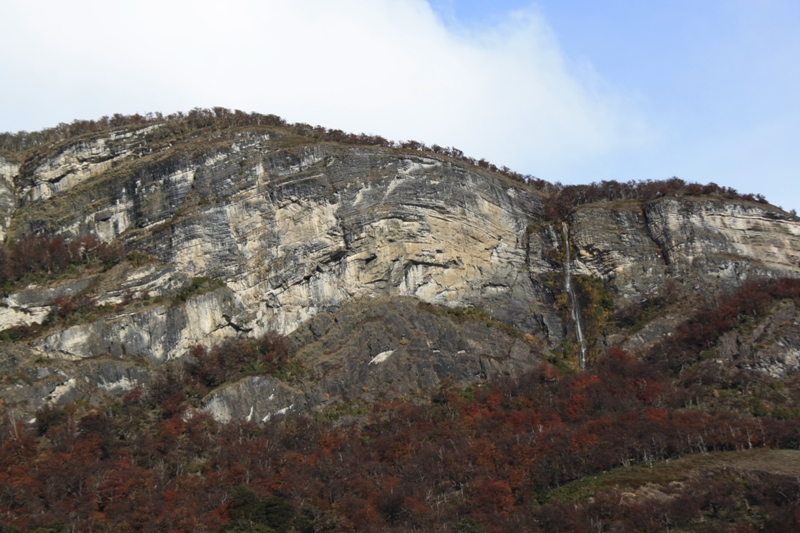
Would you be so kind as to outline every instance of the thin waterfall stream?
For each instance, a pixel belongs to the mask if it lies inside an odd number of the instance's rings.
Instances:
[[[564,285],[570,299],[571,307],[571,316],[575,325],[576,336],[580,346],[579,365],[582,369],[585,368],[586,352],[586,346],[582,331],[581,320],[580,305],[573,285],[571,282],[570,259],[569,229],[566,222],[562,222],[562,229],[565,245]]]

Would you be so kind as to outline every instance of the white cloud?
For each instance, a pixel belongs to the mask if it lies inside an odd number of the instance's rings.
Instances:
[[[588,78],[570,71],[551,31],[534,10],[512,14],[500,25],[476,33],[448,29],[423,0],[236,0],[227,2],[147,0],[133,2],[0,0],[5,21],[0,37],[0,101],[0,130],[33,129],[77,118],[92,118],[116,112],[176,111],[217,105],[280,115],[290,120],[458,147],[469,154],[557,180],[565,168],[639,142],[650,134],[635,106],[618,95],[598,91]]]

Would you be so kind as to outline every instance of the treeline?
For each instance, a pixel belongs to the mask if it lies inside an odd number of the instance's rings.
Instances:
[[[110,117],[106,116],[96,120],[76,120],[71,123],[61,123],[54,127],[34,132],[21,131],[16,133],[6,132],[0,134],[0,151],[12,153],[20,153],[42,145],[57,143],[85,135],[100,133],[115,129],[138,128],[150,125],[169,125],[168,129],[175,133],[183,133],[213,126],[220,128],[260,125],[277,126],[285,126],[285,121],[277,116],[243,112],[238,110],[232,111],[222,108],[207,109],[195,108],[187,113],[179,112],[167,115],[158,112],[154,113],[126,115],[116,114]]]
[[[250,113],[218,107],[208,109],[196,108],[186,113],[179,112],[168,115],[157,113],[126,115],[118,114],[96,120],[76,120],[69,124],[62,123],[57,126],[36,132],[0,133],[0,151],[19,153],[41,145],[58,142],[86,134],[103,132],[112,129],[158,125],[162,126],[152,134],[153,140],[205,129],[221,129],[250,126],[281,127],[295,134],[319,140],[345,144],[390,147],[435,154],[457,159],[528,185],[545,193],[545,217],[549,220],[564,218],[575,206],[603,200],[623,200],[627,199],[648,200],[671,195],[711,195],[767,203],[763,195],[742,194],[731,188],[711,183],[704,185],[685,181],[675,177],[665,180],[655,180],[619,182],[613,180],[597,182],[586,185],[567,185],[545,181],[529,174],[522,174],[502,165],[498,166],[483,158],[477,159],[466,155],[459,148],[425,144],[416,140],[392,141],[378,135],[356,134],[303,123],[288,123],[281,117],[271,114]]]
[[[563,185],[559,183],[551,186],[545,186],[541,188],[548,193],[544,202],[544,215],[547,220],[564,219],[575,206],[601,201],[631,200],[648,201],[667,196],[690,196],[711,195],[729,199],[743,200],[767,204],[766,198],[760,194],[743,194],[730,187],[725,187],[712,183],[704,185],[685,181],[676,177],[665,180],[654,180],[619,182],[613,180],[597,182],[585,185]]]
[[[111,117],[106,116],[96,120],[76,120],[69,124],[65,123],[36,132],[0,133],[0,152],[20,153],[41,145],[55,143],[88,134],[98,133],[112,129],[144,127],[150,125],[161,125],[160,130],[151,136],[155,139],[184,134],[203,129],[221,129],[250,126],[266,126],[283,128],[295,134],[320,140],[345,144],[390,147],[431,153],[452,157],[503,175],[518,181],[532,184],[543,191],[550,186],[549,182],[518,173],[505,166],[497,166],[485,160],[465,156],[462,151],[454,147],[430,146],[415,140],[395,142],[378,135],[356,134],[303,123],[288,123],[281,117],[271,114],[250,113],[219,107],[208,109],[196,108],[186,113],[179,112],[168,115],[153,113],[128,115],[116,114]]]
[[[610,349],[589,372],[576,373],[545,363],[527,375],[462,389],[446,381],[427,403],[396,401],[373,404],[361,422],[337,425],[329,415],[275,417],[265,424],[242,422],[220,424],[192,407],[192,398],[259,365],[274,373],[289,362],[281,337],[237,341],[209,349],[198,346],[184,365],[172,367],[147,390],[138,387],[117,402],[87,412],[76,405],[41,409],[34,424],[4,421],[0,431],[0,511],[7,527],[32,530],[64,523],[80,531],[420,531],[595,531],[664,531],[678,526],[700,531],[793,531],[800,527],[800,492],[795,480],[774,473],[743,479],[730,472],[669,488],[670,498],[642,497],[623,503],[621,494],[609,489],[584,502],[564,501],[552,496],[563,484],[620,466],[645,465],[690,454],[760,448],[800,448],[800,375],[780,381],[714,364],[712,380],[692,370],[703,366],[702,354],[724,333],[765,312],[774,301],[800,296],[797,280],[769,280],[746,285],[701,309],[676,335],[678,343],[662,345],[662,359],[641,361],[621,349]]]
[[[161,125],[165,135],[176,135],[204,129],[224,129],[233,127],[260,126],[281,127],[295,134],[326,141],[346,144],[391,147],[432,153],[455,158],[523,182],[531,182],[543,188],[550,184],[531,176],[519,174],[504,166],[499,167],[483,159],[478,160],[464,155],[463,151],[453,147],[443,147],[435,144],[430,146],[415,140],[396,142],[377,135],[357,134],[301,123],[288,123],[281,117],[271,114],[250,113],[218,107],[208,109],[196,108],[186,113],[179,112],[168,115],[153,113],[128,115],[116,114],[111,117],[106,116],[96,120],[76,120],[69,124],[65,123],[36,132],[0,133],[0,151],[19,153],[41,145],[59,142],[87,134],[98,133],[112,129]]]

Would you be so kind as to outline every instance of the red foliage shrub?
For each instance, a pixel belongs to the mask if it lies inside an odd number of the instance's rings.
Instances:
[[[775,299],[800,299],[800,280],[789,278],[748,280],[733,292],[723,295],[700,309],[687,321],[679,326],[673,336],[653,347],[650,353],[650,360],[662,360],[666,357],[667,363],[678,372],[685,364],[697,360],[701,352],[713,346],[724,333],[739,325],[743,320],[756,317],[763,313]]]
[[[23,237],[11,245],[0,244],[0,283],[4,284],[20,280],[26,275],[43,272],[49,275],[56,275],[66,271],[71,264],[83,264],[99,261],[108,266],[112,265],[120,261],[124,255],[121,245],[105,243],[90,235],[76,238],[67,243],[60,236],[49,239],[39,236]]]
[[[288,362],[289,344],[283,336],[270,332],[256,339],[246,338],[236,338],[227,340],[209,350],[205,346],[197,345],[190,350],[190,354],[194,360],[186,364],[188,385],[199,389],[202,395],[240,373],[272,373],[283,367]]]

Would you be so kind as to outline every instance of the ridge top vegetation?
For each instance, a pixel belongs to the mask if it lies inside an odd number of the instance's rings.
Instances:
[[[721,186],[714,183],[703,184],[688,182],[676,177],[662,180],[620,181],[610,180],[578,185],[568,185],[557,182],[553,183],[528,174],[519,173],[503,165],[498,166],[483,158],[477,159],[466,155],[459,148],[425,144],[416,140],[392,141],[378,135],[348,133],[341,130],[300,123],[290,123],[276,115],[214,107],[209,109],[201,108],[165,115],[160,112],[128,115],[116,114],[95,120],[77,120],[34,132],[0,133],[0,154],[19,162],[37,148],[69,142],[88,136],[119,130],[133,130],[151,126],[165,129],[159,136],[184,136],[205,130],[220,130],[248,127],[263,127],[278,128],[316,142],[332,142],[349,145],[374,146],[414,151],[452,158],[527,185],[546,195],[544,218],[548,220],[563,219],[575,206],[600,201],[637,200],[648,201],[667,196],[702,196],[711,195],[732,200],[740,200],[769,204],[762,194],[741,193],[730,187]]]

